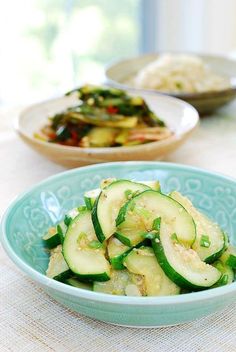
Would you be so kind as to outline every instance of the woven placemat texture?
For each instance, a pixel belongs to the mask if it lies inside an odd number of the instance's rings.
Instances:
[[[236,304],[230,306],[226,310],[195,322],[177,326],[155,329],[142,329],[128,328],[111,325],[93,320],[73,312],[54,301],[38,286],[30,280],[10,263],[1,249],[0,251],[0,351],[33,352],[41,351],[46,352],[54,351],[59,352],[69,351],[88,352],[94,351],[99,352],[159,352],[196,352],[236,352]]]
[[[47,352],[51,351],[62,352],[84,352],[88,351],[105,352],[216,352],[236,352],[236,304],[232,305],[223,311],[195,322],[178,326],[156,329],[137,329],[121,327],[105,324],[74,313],[53,300],[38,286],[29,279],[14,266],[0,247],[0,352],[10,351],[17,352]],[[13,197],[43,179],[64,169],[46,160],[32,151],[17,138],[12,129],[11,121],[19,110],[6,114],[0,114],[0,159],[1,163],[0,184],[0,216]],[[169,161],[179,162],[212,169],[236,177],[236,144],[235,131],[236,121],[233,108],[229,114],[204,119],[199,130],[188,142],[175,153],[168,157]]]

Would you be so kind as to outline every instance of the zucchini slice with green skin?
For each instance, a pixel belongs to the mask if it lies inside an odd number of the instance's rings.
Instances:
[[[111,273],[111,277],[109,281],[103,282],[94,282],[93,289],[96,292],[105,293],[114,295],[137,296],[144,296],[146,295],[144,282],[144,278],[140,275],[138,275],[131,273],[127,270],[113,270]]]
[[[117,134],[117,130],[116,128],[102,127],[96,127],[96,126],[89,130],[89,131],[87,135],[90,147],[109,147],[115,144],[115,138]]]
[[[174,199],[180,203],[189,213],[193,218],[196,225],[196,239],[192,247],[198,254],[201,259],[207,263],[211,263],[218,259],[224,251],[227,243],[227,237],[217,224],[212,221],[194,207],[190,200],[185,197],[178,192],[174,191],[169,195]]]
[[[145,283],[147,296],[154,296],[175,295],[180,294],[180,288],[173,282],[168,278],[158,263],[154,253],[153,249],[149,247],[141,247],[138,249],[134,249],[128,254],[124,260],[124,264],[130,272],[144,276]]]
[[[155,239],[152,239],[152,245],[157,259],[165,274],[175,283],[182,288],[192,290],[202,290],[213,286],[220,279],[221,275],[220,271],[214,267],[202,261],[196,252],[192,248],[187,248],[180,243],[177,236],[173,236],[172,226],[161,220],[159,235],[157,234]]]
[[[152,189],[157,191],[161,191],[161,189],[160,182],[158,180],[152,181],[137,181],[135,180],[132,182],[144,184],[145,185]],[[118,180],[114,178],[108,178],[103,180],[102,179],[100,186],[102,189],[106,187],[112,183]]]
[[[89,191],[84,194],[84,198],[85,204],[88,210],[92,210],[94,204],[101,191],[101,189],[97,188],[99,189],[96,189]]]
[[[147,245],[151,242],[146,239],[139,244],[135,247],[130,247],[125,245],[115,237],[112,236],[108,241],[107,244],[107,249],[109,260],[113,268],[113,269],[120,270],[125,269],[125,265],[124,267],[123,262],[124,259],[129,253],[133,248],[138,248],[141,246]]]
[[[124,265],[123,264],[123,260],[128,253],[133,249],[125,245],[116,238],[114,237],[110,237],[112,238],[109,238],[107,245],[108,256],[113,269],[120,270],[125,269]]]
[[[71,277],[73,274],[69,268],[63,256],[62,251],[62,247],[63,246],[59,245],[51,251],[51,254],[46,274],[47,277],[63,282],[67,279]]]
[[[57,225],[54,227],[50,227],[48,231],[43,237],[44,245],[50,249],[54,248],[59,245],[63,243],[66,230],[66,227],[63,221],[61,223]]]
[[[99,188],[89,191],[84,194],[84,198],[85,204],[88,210],[92,210],[92,208],[102,189],[106,188],[107,186],[116,181],[116,179],[112,178],[107,178],[109,179],[104,179],[101,183],[101,189]],[[160,191],[160,182],[158,181],[134,181],[134,182],[143,184],[152,189],[158,191]]]
[[[79,214],[81,207],[77,208],[74,208],[72,209],[68,212],[67,213],[64,218],[64,223],[66,226],[66,230],[67,228],[73,219]]]
[[[220,260],[217,260],[216,262],[212,264],[212,265],[220,271],[222,275],[218,282],[216,283],[214,287],[218,287],[226,285],[232,283],[234,280],[234,272],[232,268],[228,265],[224,263]]]
[[[73,208],[75,209],[70,210],[65,216],[63,221],[62,221],[54,227],[49,228],[49,231],[44,235],[43,240],[46,246],[50,249],[54,248],[62,243],[63,245],[65,234],[70,223],[79,213],[79,212],[78,208]]]
[[[117,181],[117,179],[115,178],[105,178],[107,179],[103,179],[100,183],[100,188],[103,189],[110,185],[112,183]]]
[[[96,201],[92,210],[92,219],[96,235],[99,241],[102,242],[112,236],[116,231],[116,218],[122,205],[135,194],[139,192],[140,193],[149,188],[148,186],[138,183],[126,180],[119,180],[114,182],[113,182],[103,189],[100,194]]]
[[[72,277],[70,278],[65,280],[64,283],[68,284],[69,285],[74,287],[83,289],[92,291],[93,289],[92,285],[88,283],[82,282],[81,282],[76,278]]]
[[[143,241],[147,234],[155,230],[154,221],[161,217],[164,222],[171,224],[172,229],[172,233],[176,233],[180,242],[189,247],[191,246],[195,239],[196,233],[194,221],[187,211],[177,202],[171,198],[159,192],[151,190],[147,190],[134,197],[121,208],[116,221],[116,225],[117,227],[115,235],[121,242],[128,246],[132,247]]]
[[[226,249],[226,250],[221,256],[220,258],[219,258],[221,262],[227,265],[233,269],[236,270],[236,248],[231,245]]]
[[[101,191],[100,187],[87,192],[84,194],[84,198],[85,204],[88,210],[92,210],[92,208]],[[149,187],[154,190],[160,191],[160,182],[158,181],[135,181],[136,183],[140,183],[145,185]],[[112,183],[116,181],[116,179],[110,178],[108,179],[106,179],[101,182],[101,188],[103,189]]]
[[[159,191],[160,193],[161,189],[160,182],[156,180],[157,181],[137,181],[135,182],[139,182],[145,185],[146,185],[152,189],[156,191]]]
[[[70,224],[65,237],[63,245],[63,255],[71,271],[82,281],[104,281],[109,280],[110,272],[110,265],[105,256],[105,247],[97,240],[91,219],[91,211],[85,210],[78,215]]]

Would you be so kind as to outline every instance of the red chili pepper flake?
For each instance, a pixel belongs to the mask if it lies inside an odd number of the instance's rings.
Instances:
[[[78,140],[78,135],[76,131],[72,130],[71,133],[71,138],[75,141],[77,142]]]
[[[50,132],[49,131],[48,136],[50,140],[54,140],[56,137],[56,133],[54,132]]]
[[[118,112],[118,108],[113,106],[108,106],[107,108],[107,112],[110,114],[116,114]]]

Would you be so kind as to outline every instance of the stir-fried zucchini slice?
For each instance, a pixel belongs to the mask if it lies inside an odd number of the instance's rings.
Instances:
[[[233,269],[236,270],[236,248],[231,245],[229,245],[229,246],[223,254],[221,255],[220,260],[220,261],[229,266]]]
[[[180,288],[173,282],[168,278],[158,263],[154,253],[153,249],[149,247],[142,247],[138,249],[134,249],[128,254],[124,260],[124,264],[130,272],[144,276],[144,280],[146,289],[147,296],[175,295],[180,293]]]
[[[73,277],[66,279],[64,283],[66,283],[68,285],[78,288],[92,291],[93,289],[92,284],[84,282],[79,281],[77,278]]]
[[[195,239],[195,225],[192,218],[184,208],[177,202],[171,198],[159,192],[151,190],[147,190],[129,200],[120,210],[116,222],[117,227],[115,236],[126,245],[131,247],[136,245],[144,240],[144,238],[151,238],[153,230],[155,232],[155,221],[161,217],[164,221],[171,224],[173,233],[176,233],[180,241],[190,247]]]
[[[94,204],[101,191],[101,189],[97,188],[99,189],[95,189],[90,191],[85,192],[84,197],[85,204],[88,210],[92,210]]]
[[[192,290],[199,290],[211,287],[218,282],[221,276],[220,271],[214,267],[202,261],[196,252],[191,248],[185,246],[178,240],[178,234],[174,233],[172,225],[161,220],[160,228],[154,239],[152,239],[152,245],[158,261],[167,276],[180,287]]]
[[[105,293],[115,295],[138,296],[145,296],[146,294],[143,276],[134,274],[126,270],[118,270],[120,271],[113,270],[111,274],[110,280],[105,282],[94,282],[93,290],[97,292]]]
[[[63,255],[70,269],[80,280],[87,281],[104,281],[109,280],[110,274],[110,265],[105,256],[105,247],[97,240],[91,219],[91,212],[87,210],[78,215],[71,223],[67,231],[63,245]]]
[[[216,262],[212,264],[212,265],[220,271],[222,275],[221,276],[217,283],[216,282],[215,287],[223,286],[232,283],[234,280],[234,272],[232,268],[221,260],[217,260]]]
[[[63,282],[67,279],[73,275],[73,274],[69,268],[63,256],[62,251],[62,247],[63,246],[59,245],[51,251],[50,259],[46,273],[46,275],[50,278],[52,278],[58,281],[62,281]]]
[[[190,200],[185,197],[178,192],[174,191],[176,192],[172,192],[170,196],[181,204],[189,213],[193,218],[196,225],[196,239],[192,247],[198,254],[201,259],[207,263],[211,263],[218,259],[224,251],[227,243],[227,237],[217,224],[212,221],[194,207]]]
[[[96,201],[92,210],[92,219],[95,231],[98,239],[102,242],[112,236],[116,231],[116,218],[122,205],[135,194],[139,193],[149,188],[148,186],[138,183],[126,180],[120,180],[113,182],[103,189],[100,194]]]

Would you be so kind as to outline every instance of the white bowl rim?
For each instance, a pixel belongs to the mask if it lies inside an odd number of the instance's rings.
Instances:
[[[9,257],[15,264],[19,268],[28,275],[31,279],[48,288],[52,288],[61,293],[67,294],[76,297],[85,299],[96,302],[103,302],[113,304],[147,306],[160,306],[174,304],[182,304],[210,300],[231,293],[236,292],[236,282],[221,287],[179,295],[151,297],[138,297],[118,296],[100,293],[95,292],[70,286],[49,278],[36,270],[19,258],[11,247],[6,234],[6,225],[8,216],[15,205],[29,195],[34,189],[54,180],[61,177],[78,172],[78,170],[83,169],[83,170],[96,169],[110,165],[137,165],[164,166],[170,169],[178,168],[196,172],[201,174],[215,177],[235,183],[236,183],[236,179],[224,175],[220,173],[212,172],[199,168],[180,164],[165,162],[133,161],[129,161],[125,162],[120,162],[104,163],[86,166],[65,171],[49,177],[30,188],[15,198],[11,203],[4,213],[1,220],[1,242],[5,251]]]
[[[25,133],[24,128],[21,124],[21,120],[27,112],[28,113],[33,108],[39,107],[51,102],[59,100],[64,98],[64,96],[55,97],[29,106],[22,110],[15,122],[14,126],[16,131],[21,135],[28,140],[41,146],[46,146],[55,150],[69,152],[84,154],[91,153],[95,155],[98,154],[112,154],[116,151],[124,153],[132,151],[139,151],[146,147],[150,146],[150,148],[155,147],[163,147],[167,146],[171,143],[183,138],[186,135],[192,131],[198,126],[199,122],[199,115],[196,109],[190,104],[182,100],[172,96],[164,95],[160,93],[156,94],[150,92],[148,93],[144,92],[140,95],[145,99],[145,95],[151,95],[156,98],[163,99],[176,102],[180,106],[186,107],[192,115],[192,125],[185,131],[178,134],[174,134],[167,138],[163,140],[159,141],[151,142],[144,144],[133,146],[108,147],[96,148],[85,148],[70,146],[64,146],[56,143],[52,143],[45,141],[40,140],[36,138]],[[128,94],[130,92],[127,90]]]

